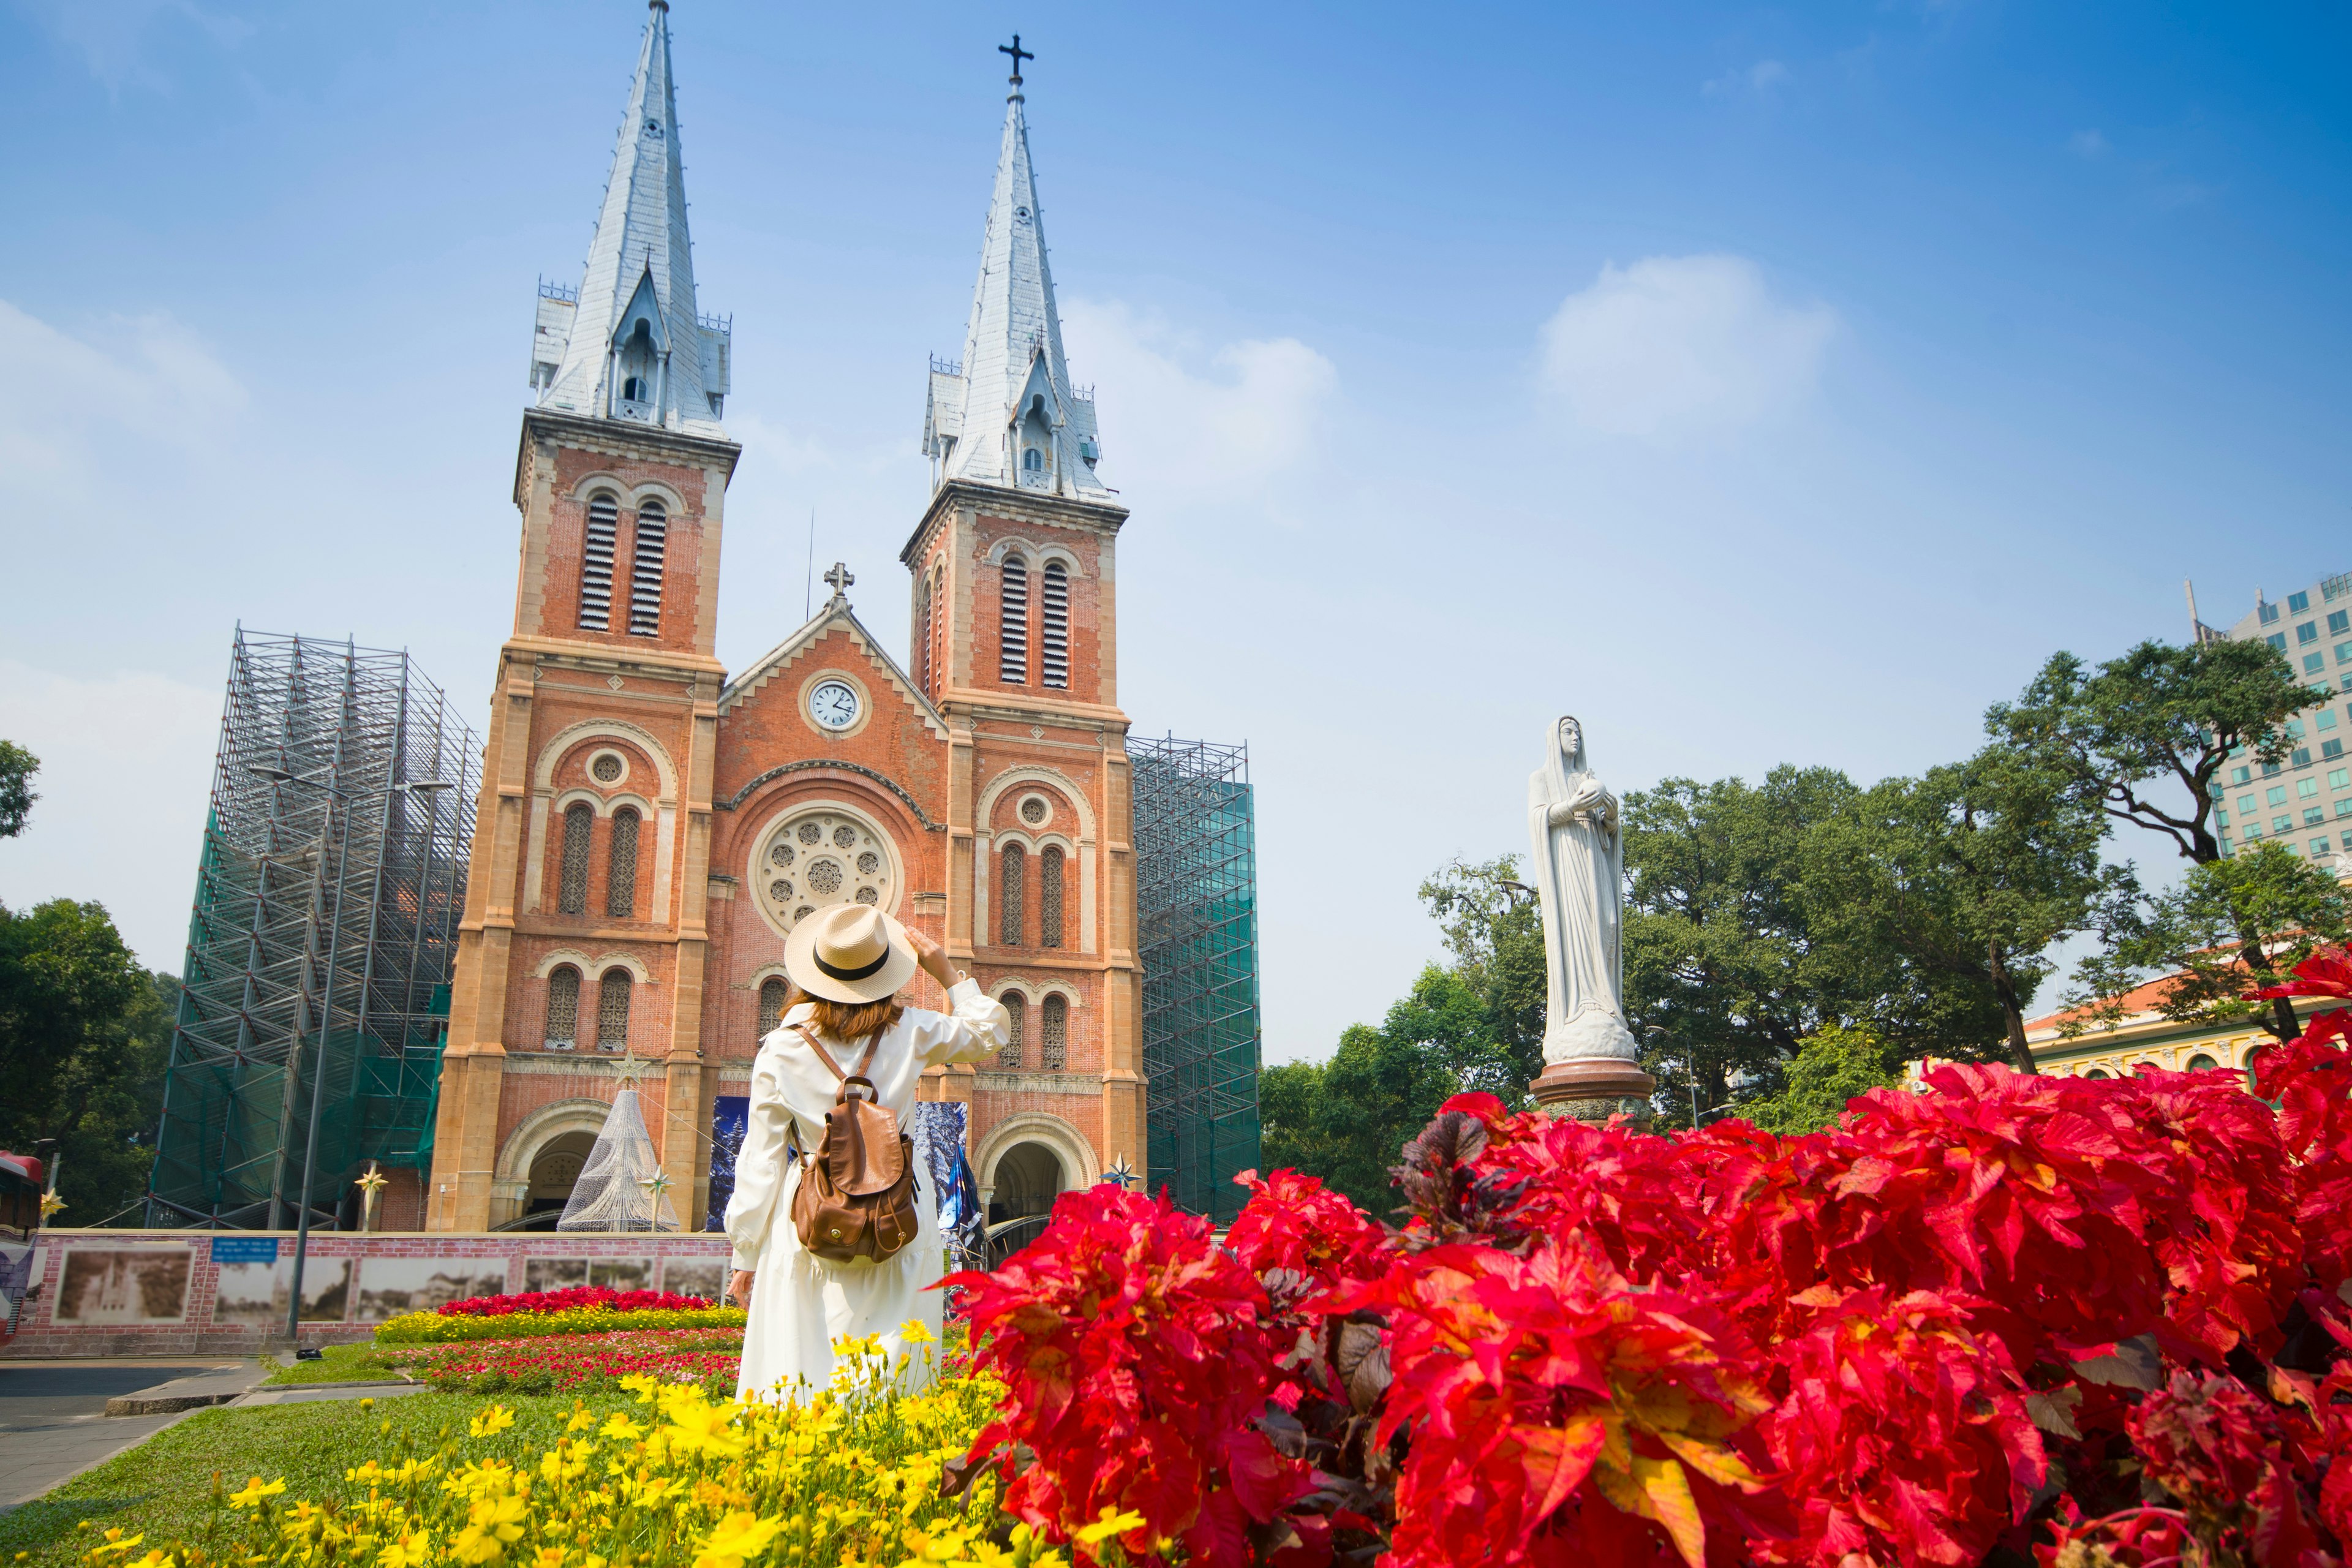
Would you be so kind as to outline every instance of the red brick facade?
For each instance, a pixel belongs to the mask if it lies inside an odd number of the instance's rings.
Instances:
[[[537,411],[526,415],[516,489],[523,532],[514,632],[501,651],[445,1064],[425,1222],[435,1230],[479,1231],[520,1218],[562,1154],[595,1131],[632,1055],[646,1118],[689,1229],[705,1215],[714,1100],[743,1091],[791,923],[813,904],[858,898],[940,938],[953,960],[1024,1016],[1022,1059],[931,1073],[923,1093],[970,1104],[969,1145],[983,1189],[1006,1152],[1024,1142],[1049,1152],[1066,1186],[1089,1182],[1114,1162],[1145,1164],[1125,717],[1116,705],[1114,542],[1126,513],[1116,506],[956,480],[940,489],[901,555],[913,584],[915,646],[904,666],[874,641],[843,596],[731,681],[713,656],[723,500],[738,447],[649,426]],[[1006,666],[1007,557],[1023,580],[1018,668]],[[829,682],[855,693],[854,721],[820,723],[812,700]],[[651,504],[661,550],[639,550]],[[609,539],[608,586],[595,580]],[[919,978],[914,999],[939,1004]]]

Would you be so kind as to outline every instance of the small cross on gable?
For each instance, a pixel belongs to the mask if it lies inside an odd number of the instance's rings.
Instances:
[[[833,588],[835,599],[845,599],[845,590],[856,581],[844,563],[836,562],[822,578]]]

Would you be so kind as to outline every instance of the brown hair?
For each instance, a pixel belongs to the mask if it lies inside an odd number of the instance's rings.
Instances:
[[[813,1012],[807,1022],[839,1043],[856,1043],[897,1023],[906,1009],[895,996],[870,1003],[845,1003],[811,994],[793,983],[785,999],[785,1010],[801,1002],[810,1003]]]

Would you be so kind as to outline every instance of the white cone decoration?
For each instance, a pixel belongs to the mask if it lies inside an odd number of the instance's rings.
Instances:
[[[638,1232],[681,1229],[642,1115],[637,1093],[632,1087],[620,1089],[558,1223],[558,1231]]]

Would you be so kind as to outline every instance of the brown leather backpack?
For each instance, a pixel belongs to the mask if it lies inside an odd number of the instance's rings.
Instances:
[[[804,1025],[794,1027],[840,1084],[835,1106],[825,1113],[825,1129],[817,1150],[802,1157],[802,1177],[792,1204],[792,1216],[802,1246],[816,1257],[833,1262],[887,1259],[903,1248],[918,1233],[912,1139],[899,1131],[895,1114],[879,1104],[875,1087],[867,1077],[881,1038],[877,1031],[854,1072],[845,1075],[824,1047]]]

